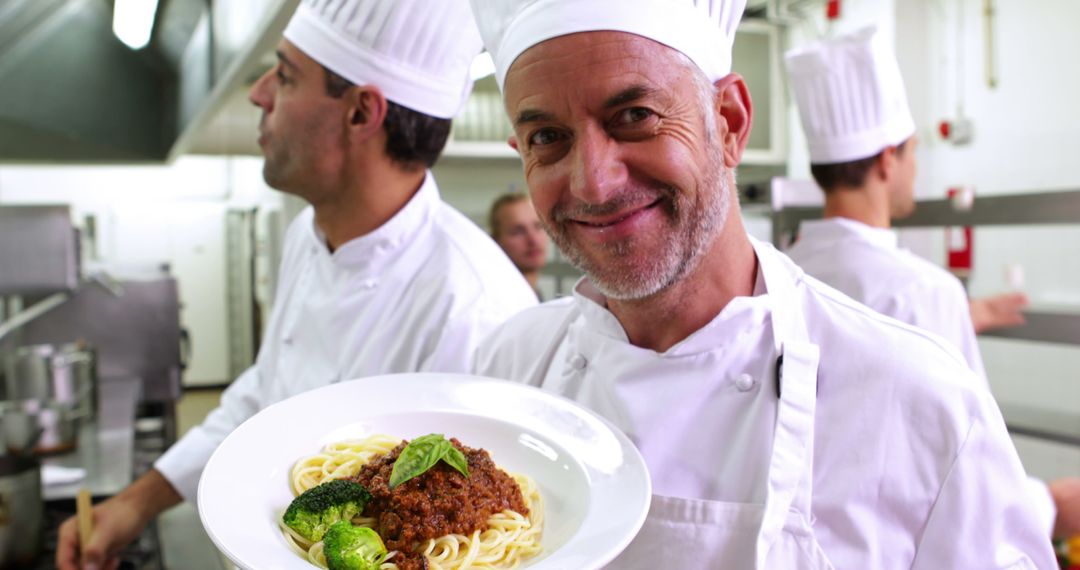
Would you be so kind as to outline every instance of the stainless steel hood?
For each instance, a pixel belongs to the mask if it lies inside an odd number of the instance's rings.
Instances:
[[[135,52],[119,41],[111,32],[112,4],[111,0],[0,0],[0,101],[0,162],[48,162],[119,163],[168,161],[194,147],[222,107],[233,101],[265,63],[260,61],[271,50],[299,0],[160,0],[153,36],[148,46]]]

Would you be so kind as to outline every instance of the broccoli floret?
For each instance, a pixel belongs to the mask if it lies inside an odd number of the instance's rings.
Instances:
[[[316,486],[304,492],[293,500],[283,515],[283,522],[290,528],[305,538],[313,542],[320,541],[331,525],[339,521],[347,521],[361,513],[371,498],[370,494],[361,484],[346,480],[332,480]]]
[[[387,554],[387,550],[378,534],[370,528],[354,526],[346,521],[342,521],[332,525],[324,536],[324,552],[329,570],[378,570]]]

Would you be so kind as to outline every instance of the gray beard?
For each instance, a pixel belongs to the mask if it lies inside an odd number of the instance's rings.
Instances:
[[[582,270],[597,289],[609,299],[625,301],[643,299],[654,296],[680,281],[697,268],[704,255],[722,229],[730,209],[731,195],[730,173],[723,166],[719,148],[713,155],[706,179],[710,181],[712,188],[703,189],[696,204],[686,203],[686,197],[674,189],[664,190],[661,206],[667,211],[669,227],[673,229],[669,246],[658,255],[632,271],[604,266],[591,259],[569,237],[564,225],[558,221],[565,216],[558,213],[554,216],[556,227],[547,229],[553,240],[570,263]],[[619,258],[632,256],[635,248],[633,242],[621,241],[606,247],[609,256]],[[609,206],[605,205],[596,206],[596,210],[617,210],[621,199]]]

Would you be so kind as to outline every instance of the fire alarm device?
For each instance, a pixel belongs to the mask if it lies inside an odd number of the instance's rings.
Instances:
[[[945,228],[945,239],[947,251],[947,266],[950,272],[960,277],[969,277],[973,268],[973,228],[969,226],[957,227],[950,226]],[[970,187],[954,187],[948,189],[948,196],[950,200],[956,201],[965,195],[969,196],[974,193]]]

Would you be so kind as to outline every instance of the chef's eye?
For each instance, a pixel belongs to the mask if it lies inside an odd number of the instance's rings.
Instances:
[[[290,80],[283,71],[283,66],[280,64],[278,64],[275,71],[275,74],[279,83],[283,85],[288,83]]]
[[[656,115],[651,110],[643,107],[630,107],[619,112],[615,118],[616,125],[628,125],[642,122]]]
[[[536,131],[530,135],[528,140],[531,147],[540,146],[545,146],[553,144],[561,140],[562,138],[560,133],[556,129],[550,128],[543,128]]]

